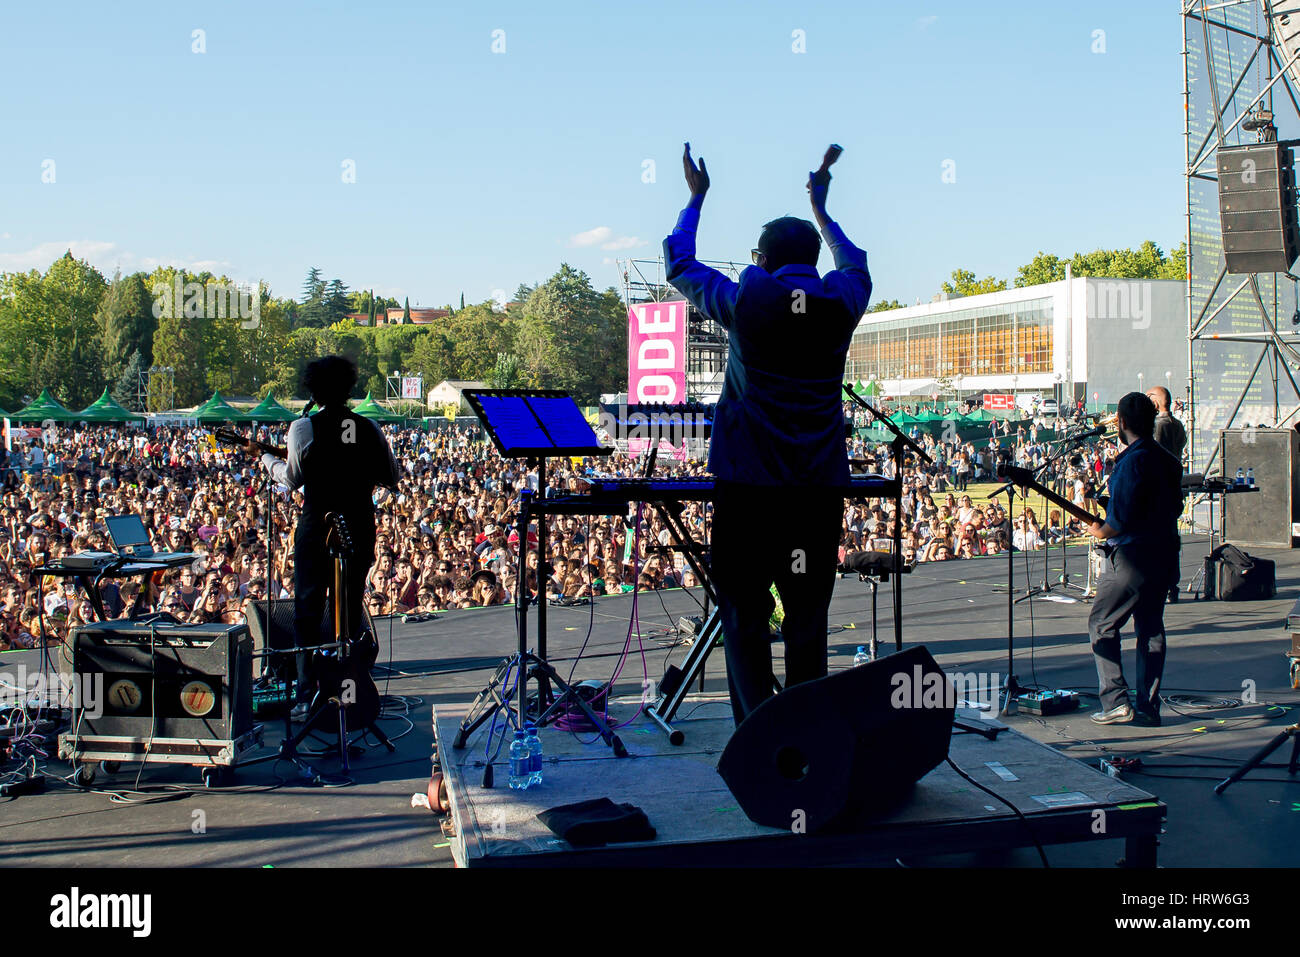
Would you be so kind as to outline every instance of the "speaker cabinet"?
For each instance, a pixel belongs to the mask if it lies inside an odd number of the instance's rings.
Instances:
[[[1225,265],[1230,273],[1287,272],[1300,254],[1300,227],[1297,216],[1293,150],[1282,143],[1271,142],[1219,148],[1217,152],[1217,174],[1219,191],[1221,234]]]
[[[747,816],[758,824],[787,830],[801,822],[809,833],[852,825],[891,810],[907,797],[916,782],[947,757],[955,704],[955,689],[923,645],[813,681],[789,687],[755,709],[738,727],[721,758],[717,769]]]
[[[95,702],[85,695],[73,714],[72,729],[79,737],[118,736],[129,738],[232,740],[252,729],[252,642],[246,626],[221,624],[187,625],[114,620],[85,624],[73,630],[71,662],[67,665],[78,679],[74,686],[95,688]]]
[[[1292,534],[1292,525],[1300,520],[1297,506],[1300,502],[1300,434],[1293,429],[1257,429],[1224,429],[1220,435],[1219,457],[1223,477],[1232,482],[1238,469],[1253,469],[1258,492],[1225,495],[1221,521],[1221,533],[1224,541],[1243,546],[1293,547],[1296,541]]]

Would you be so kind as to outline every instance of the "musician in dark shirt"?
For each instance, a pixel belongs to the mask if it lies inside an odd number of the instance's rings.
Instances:
[[[1147,396],[1156,407],[1156,417],[1154,427],[1154,440],[1181,463],[1187,442],[1187,436],[1184,426],[1170,413],[1171,395],[1167,387],[1155,386],[1147,391]]]
[[[1100,724],[1131,722],[1135,717],[1121,663],[1121,630],[1132,617],[1137,640],[1136,716],[1153,725],[1160,725],[1160,685],[1165,657],[1164,602],[1168,588],[1178,580],[1179,537],[1176,523],[1181,510],[1181,464],[1153,440],[1156,407],[1144,394],[1133,392],[1120,399],[1116,425],[1127,448],[1116,458],[1110,481],[1110,501],[1104,522],[1096,522],[1088,529],[1092,536],[1110,545],[1109,563],[1099,582],[1089,618],[1090,637],[1098,673],[1101,708],[1091,719]]]
[[[343,516],[355,549],[348,562],[348,619],[359,625],[366,577],[373,561],[376,536],[373,494],[377,485],[394,490],[399,478],[398,466],[383,434],[373,421],[349,411],[347,402],[358,376],[355,364],[343,356],[326,356],[307,365],[302,384],[320,410],[311,416],[303,415],[290,425],[285,450],[262,454],[262,463],[275,481],[293,490],[303,488],[304,498],[294,540],[295,612],[295,635],[299,648],[318,644],[333,566],[326,543],[329,524],[326,517],[333,513]],[[299,686],[299,699],[304,699],[311,689]],[[246,447],[251,453],[261,450],[252,442]]]
[[[834,583],[844,502],[841,490],[850,480],[840,391],[849,342],[870,298],[871,284],[865,253],[852,244],[825,210],[830,174],[825,168],[808,176],[813,211],[838,268],[819,277],[816,267],[822,241],[812,223],[787,216],[765,224],[753,260],[736,282],[695,259],[695,234],[709,179],[703,159],[696,167],[688,143],[682,161],[692,197],[664,245],[668,280],[705,315],[728,331],[729,354],[722,391],[716,408],[708,463],[716,481],[711,567],[723,625],[733,712],[737,723],[774,693],[769,620],[775,605],[770,589],[774,583],[783,602],[786,685],[823,677],[827,670],[827,614]]]

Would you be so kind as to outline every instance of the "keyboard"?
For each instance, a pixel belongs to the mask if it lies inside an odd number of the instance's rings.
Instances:
[[[599,479],[591,481],[590,491],[584,494],[558,496],[534,503],[533,508],[555,514],[610,514],[638,501],[658,503],[714,500],[716,491],[716,481],[710,477],[672,478]],[[884,497],[897,498],[900,491],[900,482],[877,475],[856,475],[851,477],[849,486],[841,490],[845,497],[854,499]],[[774,494],[785,494],[788,489],[774,488]]]

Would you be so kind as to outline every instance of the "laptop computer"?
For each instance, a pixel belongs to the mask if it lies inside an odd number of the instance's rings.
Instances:
[[[154,549],[149,543],[148,534],[140,517],[134,514],[109,516],[104,519],[108,534],[114,548],[119,555],[130,555],[135,557],[146,558],[154,555]]]

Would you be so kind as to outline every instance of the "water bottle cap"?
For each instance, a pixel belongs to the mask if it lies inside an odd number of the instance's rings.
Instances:
[[[858,652],[861,653],[865,652],[865,646],[858,646],[857,649]]]
[[[522,730],[516,730],[515,735],[516,739],[523,739],[526,735],[526,731]]]

